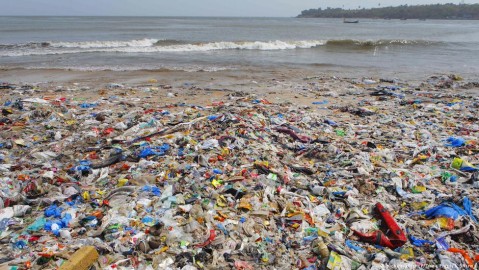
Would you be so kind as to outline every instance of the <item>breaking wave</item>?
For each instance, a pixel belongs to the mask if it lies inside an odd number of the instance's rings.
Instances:
[[[229,41],[207,42],[191,42],[176,40],[140,39],[139,40],[119,41],[96,41],[74,42],[36,42],[21,44],[0,44],[0,56],[7,57],[38,55],[63,54],[90,53],[102,52],[107,53],[146,53],[179,52],[198,52],[228,50],[258,50],[267,51],[317,48],[324,46],[328,48],[339,48],[366,49],[390,46],[428,46],[438,43],[433,41],[415,40],[355,40],[349,39],[327,40],[310,40],[288,41],[274,40],[276,41]]]
[[[329,47],[348,48],[356,48],[360,49],[362,48],[366,49],[371,48],[393,46],[407,46],[424,47],[438,44],[442,43],[440,42],[424,40],[406,40],[402,39],[380,40],[364,40],[342,39],[338,40],[328,40],[325,45]]]
[[[191,43],[181,41],[171,40],[143,39],[141,40],[119,41],[100,41],[78,42],[49,42],[33,43],[10,45],[0,45],[0,56],[19,56],[38,55],[61,54],[90,53],[94,52],[131,53],[150,53],[173,52],[196,52],[222,50],[284,50],[302,48],[311,48],[317,46],[324,45],[324,41],[316,40],[290,41],[238,41],[234,42],[226,41],[201,43],[203,42]]]
[[[79,48],[84,49],[105,48],[116,48],[133,47],[137,47],[141,48],[146,47],[150,47],[156,44],[160,40],[154,39],[140,39],[142,40],[118,41],[98,41],[76,42],[51,42],[49,47],[60,48]]]

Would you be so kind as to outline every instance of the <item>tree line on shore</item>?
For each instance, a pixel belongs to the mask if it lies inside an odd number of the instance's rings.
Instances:
[[[479,4],[435,4],[433,5],[416,5],[412,6],[404,5],[393,7],[384,7],[367,9],[358,7],[358,9],[327,8],[325,9],[311,9],[302,11],[297,17],[302,18],[373,18],[396,19],[479,19]]]

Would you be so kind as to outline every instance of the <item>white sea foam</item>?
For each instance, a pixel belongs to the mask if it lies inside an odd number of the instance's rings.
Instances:
[[[164,65],[149,65],[145,66],[139,65],[131,65],[127,66],[123,65],[114,65],[108,66],[54,66],[48,67],[32,66],[28,66],[24,69],[31,70],[61,70],[84,71],[136,71],[140,70],[149,71],[177,71],[196,72],[200,71],[205,72],[216,72],[220,71],[235,70],[239,68],[232,66],[216,66],[194,65],[182,65],[178,66]],[[16,67],[0,66],[0,69],[11,69]]]
[[[139,39],[141,40],[118,41],[97,41],[75,42],[50,42],[50,47],[59,48],[80,48],[84,49],[105,48],[111,48],[134,47],[148,47],[152,46],[160,40],[157,39]]]
[[[0,51],[0,56],[8,56],[12,57],[17,56],[68,54],[101,52],[124,53],[150,53],[173,52],[199,52],[225,50],[278,50],[307,49],[326,44],[326,41],[316,40],[286,41],[275,40],[277,41],[251,41],[231,42],[227,41],[203,43],[193,43],[169,45],[163,46],[155,39],[145,39],[141,40],[121,41],[104,41],[82,42],[50,42],[48,46],[40,48],[36,47],[32,48],[25,47],[19,50],[10,50]]]

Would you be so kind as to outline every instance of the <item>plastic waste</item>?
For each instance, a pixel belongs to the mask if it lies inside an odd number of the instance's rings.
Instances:
[[[373,233],[369,234],[364,234],[355,230],[354,233],[358,235],[362,241],[370,242],[375,244],[393,249],[400,247],[407,242],[406,236],[402,229],[398,225],[394,219],[388,211],[384,207],[381,203],[376,203],[376,209],[384,222],[388,230],[386,234],[381,231],[377,231]]]
[[[464,138],[458,137],[448,137],[450,138],[446,139],[446,146],[453,147],[460,147],[465,145],[466,144],[466,140]]]
[[[477,260],[476,249],[479,175],[477,110],[479,101],[462,90],[459,82],[446,75],[417,85],[394,79],[309,78],[307,84],[287,85],[298,98],[283,100],[282,94],[265,94],[261,92],[205,90],[191,83],[178,86],[164,85],[152,80],[145,85],[107,84],[89,89],[69,83],[74,90],[53,89],[43,84],[32,86],[7,84],[0,97],[0,232],[0,262],[21,269],[59,268],[66,260],[61,254],[73,254],[79,247],[88,246],[99,252],[96,268],[108,269],[395,269],[427,266],[431,268],[464,269]],[[273,79],[266,84],[273,92],[286,86]]]

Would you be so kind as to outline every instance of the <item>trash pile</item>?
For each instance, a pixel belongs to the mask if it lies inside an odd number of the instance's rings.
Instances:
[[[311,106],[297,106],[292,103],[277,104],[253,95],[233,93],[223,101],[203,106],[180,103],[154,107],[127,96],[107,96],[85,99],[68,97],[24,95],[12,86],[3,83],[0,128],[0,269],[103,269],[403,269],[429,269],[433,267],[448,269],[472,269],[479,259],[478,232],[479,145],[478,100],[452,92],[419,91],[405,85],[367,80],[361,93],[352,93],[350,102],[342,96],[328,102],[311,100]],[[330,112],[327,117],[317,112],[316,104],[322,104]]]

